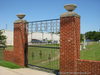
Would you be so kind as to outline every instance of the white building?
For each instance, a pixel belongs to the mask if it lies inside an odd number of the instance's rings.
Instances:
[[[45,39],[49,40],[58,41],[58,44],[60,39],[59,34],[55,34],[47,33],[36,32],[32,32],[34,33],[29,33],[28,36],[28,42],[31,42],[31,39],[36,39],[41,40]],[[5,30],[3,34],[6,35],[7,38],[6,43],[8,45],[13,45],[13,38],[14,34],[13,36],[13,31]]]
[[[3,35],[5,35],[7,39],[6,41],[6,45],[13,45],[13,31],[5,30],[3,31]]]

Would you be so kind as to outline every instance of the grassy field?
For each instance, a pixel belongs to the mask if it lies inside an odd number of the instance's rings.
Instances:
[[[86,46],[86,49],[81,51],[80,54],[81,55],[80,58],[82,59],[95,60],[100,61],[100,43],[98,43],[94,42]]]
[[[54,49],[46,48],[42,48],[31,47],[27,48],[29,49],[29,57],[28,55],[29,60],[29,64],[31,64],[43,67],[54,69],[59,69],[59,49]],[[84,50],[80,51],[80,59],[93,60],[100,61],[100,43],[92,42],[92,43],[86,46],[86,50]],[[51,60],[49,61],[48,59],[50,52],[52,56],[51,55]],[[42,57],[40,57],[40,54],[42,50]],[[53,46],[55,45],[44,45],[47,46]],[[55,46],[57,47],[59,46],[57,45]]]
[[[59,69],[59,56],[60,52],[59,54],[59,49],[46,48],[32,47],[28,47],[28,60],[29,64],[33,64],[34,65],[43,67],[53,69]],[[86,50],[84,50],[80,51],[80,57],[81,59],[92,60],[100,61],[100,43],[99,43],[94,42],[86,46]],[[41,45],[44,46],[53,47],[57,47],[60,45],[49,44],[47,45]],[[11,50],[12,48],[12,46],[10,46],[10,48],[9,46],[7,50]],[[0,59],[2,56],[2,54],[0,54]],[[0,65],[2,63],[1,61]]]

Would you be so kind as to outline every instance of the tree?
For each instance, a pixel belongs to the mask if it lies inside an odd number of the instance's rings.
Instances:
[[[4,33],[2,32],[4,31],[0,30],[0,47],[6,47],[6,36],[2,34]]]
[[[84,38],[84,34],[80,34],[80,41],[82,42],[84,40],[83,36]]]
[[[86,37],[86,39],[87,39],[91,40],[96,41],[100,40],[100,32],[92,31],[87,32],[85,33]]]

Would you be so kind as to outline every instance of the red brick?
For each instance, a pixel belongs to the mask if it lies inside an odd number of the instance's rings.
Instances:
[[[23,21],[24,22],[14,23],[14,50],[13,51],[4,51],[4,58],[5,60],[13,62],[21,66],[26,66],[27,65],[26,59],[27,60],[25,55],[26,55],[26,52],[27,52],[26,50],[27,50],[27,43],[29,43],[27,42],[27,30],[26,30],[26,25],[28,24]],[[26,52],[25,52],[26,51]]]

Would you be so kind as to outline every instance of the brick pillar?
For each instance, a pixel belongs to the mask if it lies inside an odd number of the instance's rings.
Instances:
[[[15,63],[22,66],[26,66],[27,64],[27,29],[26,28],[27,22],[24,20],[21,19],[24,18],[25,15],[21,14],[20,14],[16,16],[20,19],[18,21],[17,19],[14,23],[14,58],[15,56],[14,61]]]
[[[73,4],[68,4],[70,5],[65,5],[64,8],[69,11],[65,13],[60,16],[60,75],[75,75],[75,72],[77,72],[77,59],[79,59],[80,49],[80,16],[76,13],[72,11],[77,7],[77,6]]]

